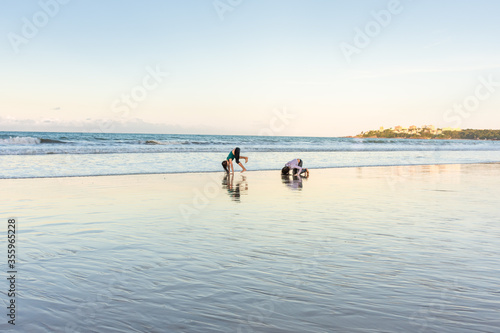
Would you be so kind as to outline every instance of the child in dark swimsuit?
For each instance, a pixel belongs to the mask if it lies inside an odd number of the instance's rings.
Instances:
[[[222,162],[222,165],[226,172],[234,172],[233,161],[234,159],[238,165],[244,170],[240,171],[243,172],[247,170],[239,160],[241,158],[245,159],[245,163],[249,162],[248,161],[248,157],[242,156],[240,156],[240,149],[241,148],[237,147],[235,149],[230,152],[225,161]]]

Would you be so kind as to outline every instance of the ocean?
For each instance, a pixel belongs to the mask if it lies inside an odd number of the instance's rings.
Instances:
[[[221,162],[234,147],[241,147],[241,155],[250,157],[246,167],[249,171],[280,169],[286,162],[295,158],[303,159],[305,168],[331,168],[344,167],[479,163],[500,162],[500,141],[462,140],[429,140],[375,139],[320,137],[238,136],[212,135],[142,134],[45,132],[0,132],[0,178],[31,178],[147,174],[222,171]]]

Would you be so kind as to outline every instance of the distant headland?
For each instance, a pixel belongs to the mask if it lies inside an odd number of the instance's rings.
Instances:
[[[381,127],[377,130],[371,130],[366,132],[362,132],[354,137],[361,138],[391,138],[414,139],[459,139],[482,140],[500,140],[500,130],[484,129],[464,129],[447,127],[443,128],[437,128],[433,125],[426,125],[419,127],[414,125],[407,127],[397,126],[386,129]]]

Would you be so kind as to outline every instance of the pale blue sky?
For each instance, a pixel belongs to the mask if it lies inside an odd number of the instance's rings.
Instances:
[[[215,134],[257,134],[331,136],[350,135],[381,126],[434,124],[441,127],[500,128],[500,19],[500,2],[493,0],[412,0],[367,1],[301,0],[256,0],[118,1],[72,0],[12,1],[2,0],[0,14],[0,76],[0,130],[58,130],[101,131],[103,119],[116,123],[114,130]],[[232,9],[222,13],[217,11],[214,2]],[[344,53],[345,45],[358,50],[349,57]],[[154,71],[161,73],[157,82],[150,75]],[[367,31],[370,36],[361,38],[358,31]],[[125,102],[125,95],[133,96]]]

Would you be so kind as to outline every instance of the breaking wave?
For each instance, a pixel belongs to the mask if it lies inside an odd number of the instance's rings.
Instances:
[[[41,139],[37,138],[29,137],[8,137],[10,138],[0,139],[0,144],[5,145],[30,145],[39,144],[41,143]]]
[[[10,138],[6,138],[0,139],[0,144],[5,145],[27,145],[48,144],[63,144],[68,143],[63,141],[52,139],[43,138],[29,137],[8,137]]]

